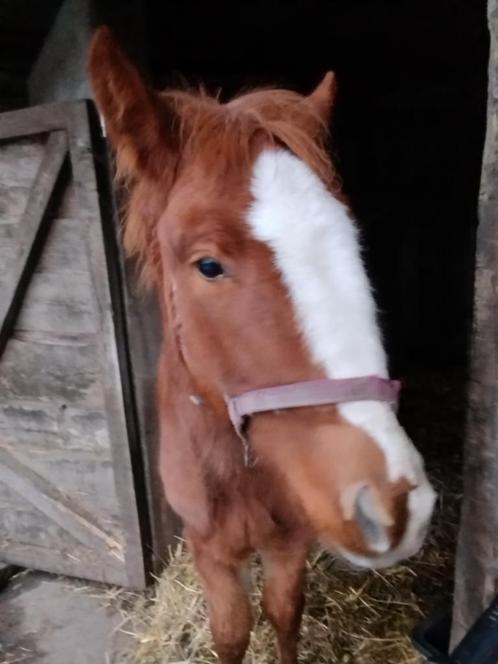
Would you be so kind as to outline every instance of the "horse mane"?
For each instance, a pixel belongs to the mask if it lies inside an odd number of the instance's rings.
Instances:
[[[178,122],[174,129],[179,135],[180,152],[177,163],[177,171],[195,160],[204,164],[207,173],[216,172],[223,177],[237,173],[249,173],[258,146],[265,145],[281,146],[289,150],[315,172],[331,191],[339,195],[341,188],[341,182],[331,160],[328,129],[324,121],[302,95],[293,91],[278,89],[256,89],[237,96],[227,104],[201,90],[176,90],[159,93],[160,102],[174,109]],[[161,261],[154,227],[166,204],[167,184],[158,195],[158,185],[118,171],[118,177],[128,186],[127,207],[124,214],[124,245],[127,253],[138,257],[142,285],[149,286],[160,281]],[[119,150],[117,160],[119,169]]]

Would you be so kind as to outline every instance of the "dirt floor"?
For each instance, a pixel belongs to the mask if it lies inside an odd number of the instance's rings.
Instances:
[[[0,593],[0,664],[122,664],[125,652],[132,648],[129,639],[119,628],[123,622],[117,604],[111,605],[108,601],[111,595],[109,588],[99,585],[89,585],[84,582],[37,572],[23,572],[12,579]]]

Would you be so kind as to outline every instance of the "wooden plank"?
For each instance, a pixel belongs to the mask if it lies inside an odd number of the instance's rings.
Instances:
[[[159,422],[157,412],[156,385],[158,361],[162,340],[162,330],[159,304],[155,293],[145,292],[137,286],[137,265],[132,259],[126,262],[121,243],[116,241],[115,246],[123,309],[122,316],[127,338],[130,369],[133,379],[133,385],[137,414],[137,438],[141,445],[145,484],[144,491],[147,497],[151,534],[150,550],[151,556],[150,564],[155,574],[160,574],[168,559],[170,549],[181,532],[181,523],[166,501],[159,469]],[[105,197],[113,203],[107,212],[116,237],[120,237],[121,223],[118,210],[124,209],[124,200],[120,197],[120,193],[114,190]],[[107,163],[108,169],[105,174],[105,182],[100,184],[100,189],[104,191],[105,183],[115,182],[111,156],[107,154],[107,160],[101,159],[102,164]]]
[[[112,466],[109,458],[103,460],[96,455],[92,457],[88,452],[83,453],[61,450],[50,450],[18,449],[15,439],[12,445],[8,439],[2,442],[2,448],[15,451],[16,459],[37,476],[53,485],[57,481],[57,490],[75,505],[75,509],[96,519],[101,528],[114,538],[122,542],[122,531],[118,504],[113,491]],[[5,530],[4,534],[9,537],[18,537],[19,541],[28,542],[38,545],[47,541],[45,534],[40,533],[37,525],[40,519],[40,511],[33,505],[26,504],[25,530],[11,523],[10,532],[6,512],[2,512],[5,516],[2,526]],[[12,502],[24,505],[26,499],[18,492],[14,494],[12,488],[0,481],[0,508],[7,504],[12,512]],[[52,539],[53,552],[57,552],[58,539]],[[103,489],[110,491],[110,495],[103,493]],[[81,474],[87,474],[82,483]],[[59,533],[59,525],[54,533]],[[26,515],[30,513],[31,519]]]
[[[10,492],[7,486],[0,482],[0,508],[2,512],[0,523],[0,559],[22,566],[62,574],[67,574],[81,577],[83,571],[84,577],[125,586],[127,582],[123,563],[113,555],[102,555],[101,551],[87,547],[42,512],[33,508],[25,499],[16,492]]]
[[[34,507],[28,500],[2,482],[1,487],[0,502],[3,517],[0,523],[0,558],[5,559],[4,552],[10,550],[14,541],[19,545],[30,545],[39,550],[50,551],[55,560],[54,552],[64,551],[78,552],[85,555],[91,552],[93,556],[97,555],[104,560],[110,560],[113,565],[120,565],[119,561],[113,557],[101,555],[100,549],[94,550],[83,544],[67,530],[59,526],[53,519]]]
[[[455,646],[498,592],[498,317],[498,209],[496,204],[498,193],[498,0],[488,0],[488,15],[491,40],[488,86],[487,130],[484,151],[479,202],[479,223],[477,235],[474,312],[467,426],[464,461],[464,493],[457,556],[452,635],[452,641]]]
[[[56,216],[63,217],[79,218],[79,214],[80,214],[78,198],[74,182],[71,182],[64,192],[56,212]]]
[[[122,561],[124,556],[122,543],[106,531],[93,515],[86,514],[80,506],[63,493],[54,485],[36,473],[28,466],[23,464],[7,450],[0,448],[0,480],[12,490],[18,493],[26,500],[84,545],[113,556]]]
[[[45,132],[52,132],[58,130],[65,129],[67,125],[67,116],[71,109],[72,102],[61,102],[59,103],[48,104],[10,111],[2,113],[0,128],[0,140],[11,139],[17,137],[24,137],[39,134]]]
[[[10,428],[15,428],[22,431],[33,432],[52,433],[57,434],[59,431],[59,421],[64,410],[52,404],[46,404],[45,407],[38,401],[33,402],[19,401],[15,401],[3,400],[0,404],[0,428],[2,440],[3,440],[3,430]]]
[[[67,461],[75,464],[75,484],[69,489],[77,491],[80,481],[85,482],[87,478],[81,478],[77,466],[81,458],[73,452],[83,452],[91,455],[92,463],[98,464],[102,463],[111,464],[109,449],[109,439],[104,414],[98,413],[93,414],[90,410],[88,417],[88,423],[84,421],[88,429],[78,430],[73,430],[68,433],[65,429],[65,423],[56,431],[32,429],[27,428],[27,417],[25,412],[19,413],[19,420],[3,422],[0,431],[0,436],[3,444],[14,447],[19,450],[42,451],[46,454],[52,454],[54,459],[63,451]],[[105,476],[105,478],[99,473],[99,481],[110,479],[113,487],[112,477]],[[97,491],[96,497],[107,488],[100,486]],[[98,427],[103,421],[104,425],[99,432]],[[0,413],[0,419],[4,419],[4,413]],[[10,416],[18,409],[12,409]],[[3,406],[7,410],[8,406]]]
[[[103,399],[97,340],[80,345],[66,345],[37,343],[11,338],[2,357],[0,376],[0,402],[12,399],[39,400],[43,402],[54,402],[63,406],[74,405],[83,408],[91,408],[98,409],[102,407]]]
[[[14,451],[17,460],[36,474],[52,483],[56,483],[58,491],[66,495],[77,508],[95,517],[104,529],[117,539],[122,540],[119,505],[114,490],[112,461],[109,448],[104,451],[97,451],[57,448],[48,450],[41,447],[35,448],[32,443],[25,446],[18,444],[13,436],[8,435],[2,442],[2,447]],[[9,445],[9,440],[15,441]]]
[[[148,501],[150,507],[152,536],[152,563],[155,574],[160,574],[168,558],[170,548],[177,540],[182,528],[180,520],[167,503],[159,470],[159,447],[160,441],[156,394],[157,374],[162,335],[159,303],[155,294],[140,292],[137,285],[137,267],[135,261],[125,259],[120,251],[120,263],[122,272],[124,300],[130,350],[130,359],[136,395],[139,427],[143,454]]]
[[[14,261],[16,245],[17,225],[13,223],[8,224],[0,224],[0,293],[2,291],[3,278],[7,279],[8,272],[12,269],[12,265]]]
[[[146,582],[144,563],[145,553],[142,543],[142,537],[147,526],[146,504],[141,505],[142,522],[139,518],[136,492],[141,471],[139,445],[130,427],[134,409],[133,394],[130,389],[126,393],[126,412],[123,400],[123,388],[130,379],[129,368],[118,354],[117,339],[121,339],[125,332],[121,327],[118,335],[114,324],[120,317],[114,314],[120,299],[119,292],[112,301],[109,283],[113,278],[113,262],[107,263],[104,246],[109,254],[112,250],[112,228],[105,233],[103,224],[109,224],[109,218],[102,218],[92,149],[97,149],[90,136],[89,106],[84,102],[71,105],[67,123],[71,161],[82,222],[88,225],[88,253],[96,297],[101,339],[100,356],[105,403],[111,441],[117,441],[112,447],[115,489],[120,506],[125,538],[125,563],[129,585],[139,588],[145,586]],[[132,466],[132,454],[134,458],[135,475]]]
[[[6,245],[8,247],[9,253],[13,252],[15,245],[14,240],[16,239],[17,231],[17,224],[9,222],[5,224],[0,225],[0,250],[3,250]],[[5,269],[3,264],[4,263],[0,264],[0,269],[3,270]]]
[[[0,558],[6,562],[30,569],[35,569],[70,576],[81,577],[83,568],[86,577],[103,583],[121,586],[126,586],[127,580],[122,564],[108,557],[103,560],[101,556],[97,556],[89,549],[79,549],[77,545],[65,545],[59,541],[56,558],[53,548],[45,548],[29,543],[22,543],[12,539],[2,538],[0,542]],[[47,519],[47,524],[51,523]]]
[[[39,136],[34,136],[27,139],[16,139],[5,143],[0,143],[0,172],[3,186],[21,186],[30,188],[37,174],[44,152],[44,142]]]
[[[75,348],[91,345],[96,345],[95,335],[67,334],[58,333],[57,336],[52,332],[48,331],[15,329],[13,333],[13,338],[20,342],[25,342],[33,344],[43,344],[47,346],[71,346]],[[0,282],[1,284],[1,275]]]
[[[0,302],[0,357],[4,349],[11,332],[15,319],[20,307],[22,297],[29,281],[29,270],[39,251],[42,243],[44,226],[42,223],[46,209],[53,192],[67,152],[67,140],[64,132],[54,132],[47,141],[46,150],[38,171],[34,185],[30,192],[26,207],[20,223],[20,232],[18,252],[7,281],[7,286],[3,288],[2,298]]]
[[[162,326],[159,303],[155,293],[146,292],[139,288],[137,280],[137,266],[134,260],[125,260],[121,243],[116,241],[116,252],[123,306],[123,318],[129,350],[129,359],[137,411],[138,438],[140,442],[144,469],[145,487],[150,515],[152,567],[155,574],[160,574],[168,560],[170,547],[181,533],[182,525],[178,517],[167,503],[159,470],[159,424],[156,393],[157,373],[162,337]],[[114,189],[108,195],[108,199],[114,203],[108,213],[112,221],[116,237],[120,236],[121,223],[119,211],[124,209],[125,195]],[[111,168],[112,158],[107,153],[107,159],[100,162],[108,164],[106,182],[114,182],[114,172]],[[104,186],[101,181],[99,189],[103,190]]]
[[[49,229],[41,255],[35,267],[35,272],[45,272],[71,274],[84,273],[82,279],[89,278],[90,272],[86,250],[86,236],[87,230],[84,224],[78,219],[56,217],[48,222]],[[14,222],[0,224],[0,278],[7,279],[11,263],[15,260],[18,238],[18,225]]]
[[[53,273],[89,273],[89,265],[86,250],[86,241],[87,227],[77,218],[65,218],[57,217],[51,221],[50,228],[40,260],[36,267],[36,271],[49,271]]]
[[[56,451],[63,450],[69,453],[74,450],[86,451],[92,454],[95,459],[110,459],[110,443],[106,419],[103,410],[67,406],[67,404],[50,402],[19,400],[10,398],[0,402],[0,439],[7,444],[17,442],[17,447]]]
[[[36,174],[37,167],[42,157],[43,157],[45,137],[36,135],[27,137],[18,137],[13,139],[0,142],[0,167],[12,168],[12,161],[19,159],[27,159],[32,160],[35,165],[35,169],[33,174]],[[23,166],[31,170],[31,164],[23,164]]]
[[[26,206],[30,191],[30,187],[16,186],[5,186],[0,183],[0,226],[7,224],[17,223],[21,218]]]
[[[90,275],[85,273],[66,273],[62,279],[59,273],[39,272],[33,274],[25,295],[23,305],[15,324],[16,332],[23,331],[50,332],[54,342],[57,343],[57,338],[72,335],[76,337],[90,337],[98,332]]]

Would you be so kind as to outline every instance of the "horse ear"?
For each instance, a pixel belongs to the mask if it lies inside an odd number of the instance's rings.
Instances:
[[[364,483],[358,483],[348,488],[342,496],[342,502],[345,519],[350,520],[354,519],[363,537],[368,548],[378,553],[384,553],[390,548],[391,542],[389,530],[394,523],[393,518],[384,504],[378,491],[371,485]]]
[[[156,179],[164,179],[168,171],[173,172],[178,152],[178,120],[175,112],[145,82],[135,67],[123,51],[108,28],[104,26],[98,29],[94,35],[90,47],[88,69],[98,108],[104,119],[108,136],[117,154],[118,171],[127,174],[140,175]]]
[[[336,95],[336,78],[334,72],[330,71],[325,74],[325,75],[321,82],[307,98],[308,101],[325,124],[329,122]]]

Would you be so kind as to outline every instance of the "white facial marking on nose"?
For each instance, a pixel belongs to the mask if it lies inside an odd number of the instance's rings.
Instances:
[[[373,374],[387,377],[387,362],[376,317],[376,308],[362,260],[358,232],[345,206],[332,195],[308,166],[289,152],[281,149],[271,149],[261,152],[254,165],[251,189],[253,198],[247,221],[255,237],[269,246],[274,254],[275,262],[290,296],[298,323],[313,360],[322,367],[330,378],[346,378]],[[339,411],[346,420],[368,433],[385,454],[389,480],[395,481],[403,477],[414,484],[426,481],[420,456],[398,422],[390,406],[379,402],[358,402],[339,405]]]

